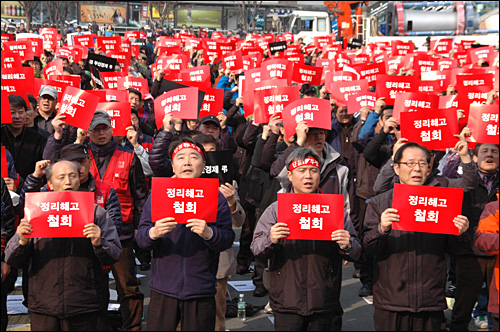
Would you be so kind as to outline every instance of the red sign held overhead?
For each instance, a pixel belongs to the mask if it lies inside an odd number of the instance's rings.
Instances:
[[[29,220],[32,226],[33,230],[30,235],[25,235],[26,238],[52,238],[75,237],[85,237],[83,232],[85,224],[94,223],[94,193],[90,192],[72,191],[65,191],[63,192],[48,192],[26,193],[25,218]]]
[[[455,110],[438,110],[434,109],[426,112],[419,111],[415,112],[402,112],[400,116],[401,132],[401,137],[407,138],[411,142],[415,142],[427,147],[430,150],[444,150],[456,146],[457,140],[454,135],[459,135],[457,115]]]
[[[294,101],[285,107],[282,113],[283,121],[287,139],[293,136],[296,132],[296,128],[298,123],[305,121],[309,128],[319,128],[329,130],[331,130],[331,108],[329,100],[314,98],[306,98]]]
[[[146,79],[138,78],[139,77],[124,76],[126,77],[118,78],[117,81],[117,88],[120,90],[125,90],[131,88],[138,89],[141,93],[143,98],[145,98],[145,96],[149,94],[149,89],[148,84]]]
[[[437,54],[449,54],[453,49],[453,42],[454,44],[453,38],[445,38],[447,39],[431,40],[430,49],[434,51]]]
[[[9,51],[2,51],[1,54],[1,63],[2,63],[1,67],[2,69],[13,68],[21,68],[22,66],[21,60],[17,54],[13,52]]]
[[[328,92],[329,90],[331,94],[331,98],[336,100],[338,106],[347,106],[350,96],[364,92],[368,92],[368,83],[366,79],[364,80],[358,80],[350,82],[333,82],[327,86]]]
[[[458,109],[464,109],[464,118],[460,119],[460,123],[468,123],[469,111],[470,107],[474,105],[481,105],[487,101],[487,96],[488,92],[492,90],[492,86],[477,86],[473,87],[461,88],[458,90]]]
[[[457,68],[458,66],[458,61],[455,59],[448,59],[444,58],[438,60],[437,67],[438,71],[444,71],[442,70]]]
[[[299,99],[299,86],[293,86],[291,87],[280,87],[257,91],[255,93],[255,97],[254,120],[256,124],[264,123],[268,123],[271,116],[282,113],[284,108],[291,103]]]
[[[199,219],[204,220],[208,223],[215,223],[217,218],[218,196],[219,192],[218,187],[219,183],[218,179],[212,178],[169,178],[153,177],[152,182],[151,205],[151,217],[153,222],[169,217],[175,218],[175,222],[182,224],[187,224],[189,219]]]
[[[274,59],[265,61],[261,65],[261,80],[276,79],[286,79],[288,84],[290,85],[292,80],[293,72],[293,63],[285,59]]]
[[[49,75],[63,75],[63,60],[61,59],[57,59],[50,62],[43,68],[44,76],[45,78],[50,79]]]
[[[241,52],[235,52],[237,51],[228,53],[222,57],[222,62],[224,70],[228,69],[234,72],[239,72],[243,70],[243,64]]]
[[[402,69],[400,68],[404,68],[404,56],[391,56],[385,58],[386,70],[388,74],[391,70],[397,73]]]
[[[85,91],[73,87],[67,86],[63,94],[60,108],[58,113],[67,115],[64,122],[75,127],[87,130],[93,117],[95,108],[99,102],[99,97],[93,95]]]
[[[129,72],[129,67],[131,62],[131,58],[129,53],[127,52],[111,51],[106,54],[106,56],[116,59],[120,65],[122,72],[127,73]]]
[[[39,90],[35,89],[33,85],[34,79],[34,71],[32,67],[22,67],[18,68],[6,68],[1,71],[2,86],[13,85],[13,87],[4,90],[11,91],[9,94],[14,93],[17,91],[24,93],[31,94],[37,98]],[[27,101],[27,95],[26,98],[22,97]]]
[[[405,55],[409,53],[413,53],[414,49],[414,43],[410,42],[406,43],[398,40],[393,40],[391,44],[392,44],[392,56],[396,56]]]
[[[120,35],[115,37],[97,37],[97,43],[96,47],[101,49],[101,51],[106,53],[111,51],[114,52],[119,52],[122,50],[120,49],[121,43],[121,39]]]
[[[126,73],[122,72],[100,72],[102,79],[103,77],[104,84],[107,89],[118,89],[118,79],[126,77]]]
[[[331,241],[331,236],[334,231],[344,229],[344,196],[331,194],[314,194],[278,193],[278,213],[277,222],[285,223],[291,232],[286,239],[309,240],[318,240]]]
[[[319,67],[311,66],[299,63],[294,63],[293,70],[292,81],[298,83],[309,83],[312,85],[321,85],[321,79],[323,68]]]
[[[456,216],[461,215],[463,196],[463,189],[440,187],[409,185],[396,183],[394,186],[393,199],[393,208],[398,210],[400,221],[392,224],[393,230],[445,234],[456,235],[460,234],[458,228],[454,225],[453,220]]]
[[[78,45],[89,48],[94,48],[94,38],[96,38],[96,35],[94,34],[90,34],[92,35],[87,35],[73,36],[73,43],[74,45]]]
[[[426,93],[416,92],[406,92],[397,95],[395,100],[393,113],[392,117],[393,117],[399,120],[400,113],[405,112],[416,112],[418,111],[427,112],[433,109],[437,109],[439,104],[439,97],[436,95],[430,95]]]
[[[40,36],[43,36],[43,48],[47,50],[51,49],[55,51],[58,46],[58,32],[57,28],[42,28],[40,31]]]
[[[4,48],[4,50],[13,52],[18,54],[18,55],[22,61],[33,60],[34,56],[32,46],[32,42],[28,40],[24,40],[22,41],[16,41],[6,42],[3,44]]]
[[[207,88],[202,90],[206,93],[205,94],[201,110],[199,114],[200,119],[210,114],[216,116],[223,111],[223,106],[224,90],[215,88]]]
[[[100,111],[105,111],[110,116],[111,120],[111,126],[113,129],[113,136],[126,136],[127,132],[126,128],[131,126],[131,107],[129,102],[102,102],[97,104],[96,109]]]
[[[394,105],[396,95],[400,93],[418,91],[419,80],[417,76],[406,76],[384,75],[379,75],[377,81],[376,85],[376,89],[377,99],[384,97],[386,104],[390,105]]]
[[[198,119],[198,88],[189,87],[187,88],[178,88],[165,93],[157,97],[154,102],[155,115],[156,119],[160,119],[157,122],[157,129],[160,129],[162,125],[162,121],[166,114],[172,114],[173,117],[179,119]]]
[[[455,87],[458,92],[465,88],[466,89],[470,87],[474,87],[485,86],[492,87],[493,83],[494,75],[489,73],[485,74],[465,75],[456,75],[456,83]]]
[[[477,64],[479,60],[484,60],[487,62],[491,65],[493,61],[495,53],[494,46],[486,46],[484,47],[476,48],[472,48],[467,51],[468,56],[470,59],[470,63],[471,63],[475,65]]]
[[[498,105],[471,105],[470,109],[468,125],[471,131],[470,141],[472,142],[494,144],[498,144],[499,132],[499,112]]]
[[[58,75],[52,74],[54,75],[50,75],[50,79],[55,81],[64,83],[76,88],[80,88],[81,80],[81,76],[77,75]]]
[[[349,96],[348,105],[348,109],[347,107],[348,114],[353,114],[357,112],[359,112],[360,109],[364,107],[369,107],[370,109],[374,109],[377,98],[376,99],[376,94],[371,92],[365,91],[366,92],[362,92]]]

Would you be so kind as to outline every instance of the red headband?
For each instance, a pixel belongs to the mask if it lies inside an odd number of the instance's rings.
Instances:
[[[188,142],[184,142],[180,144],[174,149],[174,150],[172,154],[172,159],[174,159],[175,155],[180,151],[184,149],[192,149],[196,150],[204,159],[204,154],[200,147],[195,144]]]
[[[311,157],[308,157],[304,160],[296,160],[290,163],[289,167],[289,171],[291,172],[297,168],[299,167],[306,166],[313,166],[319,169],[320,167],[319,162],[315,159]]]

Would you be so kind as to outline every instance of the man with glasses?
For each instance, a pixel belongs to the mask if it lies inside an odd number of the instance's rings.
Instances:
[[[393,189],[370,199],[364,220],[363,247],[375,256],[376,264],[373,279],[374,326],[376,330],[432,331],[440,330],[444,317],[443,312],[447,307],[445,298],[446,282],[446,265],[445,252],[456,252],[466,239],[463,235],[469,226],[468,218],[461,215],[455,217],[453,221],[459,232],[459,236],[401,231],[392,229],[392,223],[400,220],[399,210],[392,208]],[[429,177],[430,173],[431,154],[426,148],[415,143],[407,143],[398,148],[394,156],[393,170],[399,177],[399,182],[408,185],[418,185],[460,187],[462,180],[452,179],[440,181],[435,177]],[[475,166],[467,152],[467,142],[459,141],[455,148],[461,156],[464,167],[464,178],[475,179]]]

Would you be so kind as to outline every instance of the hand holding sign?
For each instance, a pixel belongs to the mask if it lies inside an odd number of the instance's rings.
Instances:
[[[337,243],[342,250],[346,250],[350,249],[350,237],[351,239],[349,232],[345,230],[337,230],[333,232],[332,233],[332,241],[337,242]]]
[[[54,138],[59,141],[62,137],[63,129],[68,125],[63,121],[66,117],[66,115],[60,113],[55,116],[51,122],[52,125],[54,129]]]
[[[380,226],[382,231],[385,233],[389,232],[391,230],[393,222],[398,222],[400,221],[400,217],[397,213],[399,211],[393,208],[388,208],[382,213]]]
[[[101,230],[99,226],[93,223],[89,223],[84,226],[84,228],[83,233],[85,237],[90,239],[93,246],[100,246],[101,244]]]
[[[30,235],[33,230],[30,221],[26,219],[22,219],[16,231],[17,234],[19,238],[19,243],[21,246],[25,246],[27,244],[29,240],[23,235]]]
[[[166,234],[173,230],[176,226],[178,222],[174,222],[175,218],[170,217],[166,217],[156,221],[154,227],[151,228],[150,233],[151,238],[154,240],[158,239],[162,237]]]
[[[462,215],[459,215],[453,219],[453,221],[454,225],[458,228],[459,232],[458,236],[459,235],[461,235],[465,232],[466,232],[469,227],[469,221],[467,217]]]
[[[206,221],[201,219],[188,219],[187,222],[186,227],[191,229],[191,232],[193,232],[197,234],[204,239],[207,240],[212,237],[213,233],[212,229],[208,227]]]
[[[290,233],[289,228],[288,228],[286,223],[277,223],[271,227],[270,234],[271,243],[276,244],[278,243],[280,239],[283,239],[287,237]]]

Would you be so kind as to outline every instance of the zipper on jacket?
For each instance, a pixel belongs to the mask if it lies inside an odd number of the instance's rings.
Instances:
[[[183,256],[181,257],[182,263],[182,273],[181,292],[181,299],[184,300],[184,283],[186,279],[185,270],[185,257]],[[187,253],[188,246],[187,245],[188,241],[187,240],[188,234],[188,230],[184,225],[184,247],[184,252]]]

